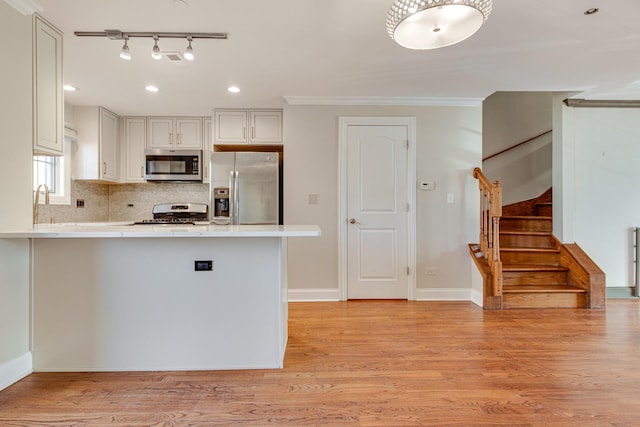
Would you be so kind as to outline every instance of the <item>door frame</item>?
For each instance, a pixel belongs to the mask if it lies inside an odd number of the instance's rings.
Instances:
[[[407,195],[409,206],[407,214],[407,258],[409,271],[407,277],[407,300],[415,300],[416,288],[416,170],[416,117],[367,117],[345,116],[339,118],[339,195],[338,218],[338,289],[340,301],[347,301],[348,281],[347,258],[348,252],[347,183],[347,130],[349,126],[408,126],[407,174],[406,180],[407,186]]]

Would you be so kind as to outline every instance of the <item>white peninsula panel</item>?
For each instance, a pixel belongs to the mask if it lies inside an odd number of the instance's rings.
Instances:
[[[33,318],[33,363],[35,371],[177,370],[282,368],[287,337],[286,237],[228,237],[208,238],[155,237],[145,238],[33,238],[34,259]],[[194,271],[195,260],[213,260],[213,271]]]

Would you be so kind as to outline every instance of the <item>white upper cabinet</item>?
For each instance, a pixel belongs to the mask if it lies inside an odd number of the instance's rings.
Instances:
[[[107,109],[100,107],[94,107],[76,106],[74,110],[75,125],[78,132],[77,147],[75,154],[74,179],[95,180],[102,180],[114,182],[118,182],[120,177],[118,160],[119,154],[119,117]]]
[[[205,117],[203,120],[203,183],[210,183],[210,156],[213,149],[212,132],[212,119],[209,117]]]
[[[282,144],[282,110],[216,110],[214,115],[215,123],[215,142],[219,143],[240,144],[244,143],[255,144]]]
[[[147,148],[193,149],[202,149],[202,122],[201,118],[195,117],[149,117],[147,120]]]
[[[272,143],[282,143],[282,110],[250,110],[250,128],[249,143],[263,143],[267,144]]]
[[[33,149],[35,153],[55,155],[63,155],[64,116],[63,111],[64,107],[62,65],[62,33],[38,15],[34,15],[34,21],[33,25],[34,33],[33,68],[34,72],[33,81],[34,100],[33,109],[33,124],[34,130]]]
[[[143,117],[126,117],[123,121],[124,132],[123,145],[123,152],[126,154],[123,162],[125,168],[122,179],[126,182],[145,182],[144,175],[145,160],[144,153],[146,138],[146,119]]]

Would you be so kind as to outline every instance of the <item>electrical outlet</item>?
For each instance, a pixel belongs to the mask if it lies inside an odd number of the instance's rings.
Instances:
[[[194,263],[194,270],[197,271],[212,271],[213,269],[213,261],[211,260],[196,260]]]
[[[308,194],[308,204],[318,204],[319,202],[319,195],[317,194]]]
[[[425,267],[424,274],[427,276],[435,276],[436,274],[436,268],[434,267]]]

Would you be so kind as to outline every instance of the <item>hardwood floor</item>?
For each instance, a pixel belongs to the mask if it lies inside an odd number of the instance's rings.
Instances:
[[[204,426],[231,425],[406,426],[423,425],[452,426],[640,426],[640,306],[638,300],[610,300],[607,310],[563,309],[486,311],[466,302],[355,301],[336,303],[290,303],[290,335],[284,370],[118,373],[36,373],[0,392],[0,426]]]

